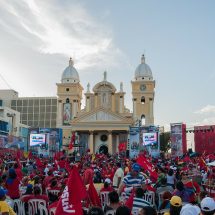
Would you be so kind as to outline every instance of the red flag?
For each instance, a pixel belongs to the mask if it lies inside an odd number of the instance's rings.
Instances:
[[[29,151],[28,155],[28,159],[32,159],[33,156],[32,151]]]
[[[83,183],[76,167],[74,165],[73,168],[71,172],[68,180],[67,185],[64,190],[58,203],[56,210],[55,215],[61,214],[62,215],[67,215],[71,214],[78,215],[83,215],[81,200],[82,200],[87,197],[86,189]]]
[[[75,132],[73,132],[72,135],[69,146],[69,150],[72,150],[75,142]]]
[[[133,207],[134,194],[135,195],[134,189],[133,188],[131,195],[130,196],[125,203],[125,207],[126,205],[131,211]]]
[[[44,165],[43,164],[39,158],[36,158],[36,164],[38,169],[44,168],[43,167]]]
[[[158,176],[157,172],[154,170],[153,166],[147,159],[144,155],[139,155],[137,159],[137,163],[146,170],[148,170],[150,174],[150,175],[154,180],[152,181],[157,180]]]
[[[206,164],[206,163],[202,157],[199,158],[199,163],[200,169],[204,169],[207,170],[208,168]]]
[[[67,161],[65,164],[65,168],[67,171],[68,172],[72,171],[71,170],[70,165]]]
[[[19,161],[21,157],[21,151],[22,150],[18,149],[16,155],[16,157]]]
[[[123,142],[119,144],[118,147],[119,152],[126,151],[126,142]]]
[[[92,179],[89,185],[88,192],[89,199],[92,206],[96,206],[101,207],[101,204],[100,199],[97,192],[95,188]]]

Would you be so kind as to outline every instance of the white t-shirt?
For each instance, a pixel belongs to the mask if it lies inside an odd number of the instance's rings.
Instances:
[[[124,170],[123,172],[122,168],[118,168],[115,173],[113,179],[113,186],[116,186],[117,188],[118,184],[118,179],[120,176],[121,180],[121,182],[124,176]]]
[[[175,176],[173,175],[171,176],[167,174],[167,184],[174,184],[174,182]]]

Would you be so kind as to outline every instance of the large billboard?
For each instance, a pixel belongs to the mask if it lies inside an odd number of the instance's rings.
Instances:
[[[10,148],[17,149],[26,150],[26,145],[24,141],[24,138],[20,137],[16,137],[11,135],[0,135],[0,148]]]
[[[154,157],[158,157],[160,154],[160,149],[159,132],[159,127],[157,126],[141,126],[140,129],[140,150],[147,150],[149,154],[153,156]]]
[[[62,146],[62,129],[54,128],[30,128],[29,131],[29,143],[30,149],[36,153],[46,155],[52,156],[57,152],[59,152]],[[38,136],[40,137],[40,141],[43,142],[44,140],[44,139],[41,138],[45,136],[45,143],[45,144],[42,145],[38,144],[35,146],[32,145],[31,136],[34,137]]]
[[[199,153],[209,154],[214,153],[215,149],[215,125],[206,125],[204,126],[195,126],[194,129],[194,135],[195,147],[195,151]]]
[[[65,103],[63,107],[63,124],[66,125],[70,124],[71,116],[71,104],[69,103]]]
[[[140,131],[139,127],[130,127],[129,136],[129,156],[130,158],[134,158],[138,156],[139,152],[139,144],[140,140],[139,129]]]
[[[143,144],[144,146],[153,145],[157,144],[158,140],[157,137],[157,133],[143,133]]]
[[[186,153],[186,125],[182,123],[173,123],[170,125],[171,129],[171,153],[172,157],[176,157],[181,156],[185,153]]]
[[[41,146],[45,145],[46,143],[46,135],[44,134],[30,134],[30,147]]]

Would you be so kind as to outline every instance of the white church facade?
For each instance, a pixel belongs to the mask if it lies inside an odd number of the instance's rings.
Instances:
[[[102,152],[114,153],[118,151],[118,147],[120,143],[127,142],[129,127],[135,124],[138,120],[144,119],[146,125],[154,125],[154,117],[153,108],[154,104],[155,84],[150,67],[145,62],[144,54],[141,59],[141,62],[135,70],[134,78],[131,82],[132,94],[133,112],[126,108],[124,102],[126,92],[124,92],[123,83],[120,83],[120,90],[118,91],[112,83],[107,80],[107,73],[104,72],[102,81],[98,83],[91,89],[89,83],[84,93],[85,107],[81,109],[83,90],[79,76],[72,59],[69,60],[69,65],[63,72],[61,80],[61,83],[57,83],[57,123],[56,127],[63,129],[63,145],[68,144],[73,131],[78,135],[78,142],[80,149],[82,152],[89,149],[91,153]]]

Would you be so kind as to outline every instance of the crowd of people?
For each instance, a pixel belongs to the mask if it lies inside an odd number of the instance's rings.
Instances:
[[[37,215],[42,212],[30,211],[29,201],[34,200],[44,200],[47,213],[59,214],[59,207],[66,207],[63,201],[67,191],[69,196],[66,200],[70,201],[70,195],[73,195],[73,199],[78,199],[80,186],[80,193],[86,188],[86,194],[81,200],[81,212],[72,214],[107,215],[152,215],[156,214],[175,215],[197,214],[210,215],[215,214],[214,188],[215,182],[215,168],[207,166],[205,162],[213,161],[204,157],[191,158],[187,155],[182,158],[171,159],[159,158],[155,159],[151,157],[145,152],[141,153],[137,158],[130,159],[121,154],[107,155],[101,154],[91,155],[88,151],[79,161],[75,161],[72,157],[67,156],[65,152],[59,152],[52,158],[41,158],[34,156],[25,157],[19,154],[5,153],[1,153],[0,160],[0,213],[4,215],[10,215],[19,214],[20,205],[24,207],[25,214]],[[77,170],[80,180],[76,182],[70,175]],[[22,203],[18,205],[13,203],[18,200]],[[205,189],[209,187],[211,190]]]

